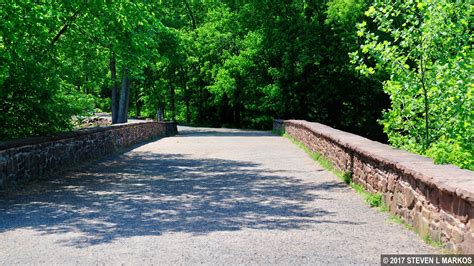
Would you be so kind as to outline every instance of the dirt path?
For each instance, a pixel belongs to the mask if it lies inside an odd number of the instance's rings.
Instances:
[[[75,169],[72,173],[60,176],[55,180],[36,182],[20,194],[0,199],[0,264],[101,264],[155,264],[319,264],[334,263],[379,264],[380,254],[403,253],[431,253],[436,251],[423,243],[415,234],[386,220],[386,215],[368,207],[362,198],[317,164],[288,140],[265,132],[180,127],[181,136],[165,138]]]

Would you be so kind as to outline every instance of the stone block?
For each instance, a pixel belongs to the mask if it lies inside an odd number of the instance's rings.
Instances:
[[[430,227],[430,223],[428,219],[419,214],[415,214],[415,216],[413,220],[413,226],[418,233],[423,237],[429,234]]]
[[[377,185],[377,190],[383,192],[383,193],[387,192],[387,184],[386,179],[382,179],[384,180],[379,180],[378,184]]]
[[[396,196],[397,207],[398,206],[403,207],[405,206],[405,202],[403,194],[403,189],[400,190],[402,191],[397,191]]]
[[[400,208],[398,209],[398,213],[406,222],[407,220],[407,219],[409,215],[409,213],[407,209],[405,208]]]
[[[390,174],[387,179],[387,190],[393,192],[395,191],[396,183],[396,176],[392,174]]]
[[[428,188],[426,185],[425,190],[426,195],[428,195],[428,201],[432,204],[436,206],[438,206],[440,201],[440,197],[441,195],[439,190],[435,188]]]
[[[449,213],[453,213],[453,205],[454,199],[452,194],[443,192],[440,194],[439,201],[440,208],[444,210]]]
[[[436,222],[442,221],[440,213],[437,211],[430,211],[430,215],[431,219],[432,220]]]
[[[463,241],[460,246],[462,253],[467,254],[474,254],[474,233],[469,231],[466,231],[464,234]]]
[[[421,211],[421,216],[428,220],[431,220],[432,216],[432,214],[428,208],[423,207]]]
[[[412,187],[404,187],[403,190],[404,207],[405,207],[409,209],[413,209],[413,206],[414,208],[416,198],[412,189],[410,188]]]
[[[418,213],[421,213],[423,205],[422,202],[418,201],[415,203],[414,211]]]
[[[456,226],[458,223],[456,219],[452,215],[445,212],[446,211],[441,210],[440,213],[440,220],[445,222],[452,226]]]
[[[464,240],[464,236],[466,232],[466,230],[463,230],[457,227],[452,227],[451,236],[452,234],[452,241],[455,243],[459,244],[463,242]]]
[[[456,217],[463,223],[467,223],[469,218],[469,212],[473,209],[469,206],[471,205],[464,200],[458,197],[456,197],[454,198],[453,207],[453,212]]]
[[[437,223],[431,222],[429,230],[429,237],[434,241],[440,241],[442,240],[441,235],[442,235],[442,231],[440,227],[439,223]]]
[[[397,198],[396,194],[391,194],[390,201],[390,203],[389,208],[391,213],[396,213],[397,209],[398,209],[397,204]]]

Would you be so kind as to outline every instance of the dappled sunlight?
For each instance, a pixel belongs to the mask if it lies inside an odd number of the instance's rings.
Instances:
[[[43,234],[64,234],[74,232],[74,237],[63,240],[60,244],[79,247],[110,242],[116,239],[137,236],[158,235],[176,232],[183,232],[199,235],[217,231],[233,231],[247,229],[281,230],[302,229],[314,224],[325,223],[358,224],[354,222],[335,220],[332,212],[306,204],[318,199],[329,199],[319,196],[318,190],[342,189],[339,183],[305,183],[297,179],[285,176],[284,172],[266,171],[259,164],[233,160],[211,159],[197,159],[185,154],[165,154],[133,151],[77,169],[75,173],[42,183],[41,193],[34,193],[18,196],[12,195],[0,201],[0,233],[21,228],[33,229]]]

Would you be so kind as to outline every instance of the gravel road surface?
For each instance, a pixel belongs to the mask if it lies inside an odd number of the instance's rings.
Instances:
[[[287,139],[266,132],[218,129],[179,127],[180,135],[154,141],[76,168],[68,172],[29,184],[26,189],[0,197],[0,264],[45,264],[211,264],[380,264],[380,254],[405,253],[434,253],[438,251],[424,244],[415,234],[387,220],[387,215],[369,207],[359,195],[313,161],[301,150]]]

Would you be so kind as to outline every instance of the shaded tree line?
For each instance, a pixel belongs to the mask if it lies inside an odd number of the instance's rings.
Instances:
[[[344,0],[228,0],[218,1],[208,0],[144,1],[109,3],[83,0],[73,1],[46,1],[39,3],[21,0],[1,5],[0,70],[2,139],[42,134],[71,129],[71,115],[88,115],[98,110],[111,112],[114,124],[126,122],[129,116],[155,118],[159,108],[166,119],[196,125],[270,129],[272,118],[303,119],[319,122],[406,149],[438,158],[440,162],[455,162],[467,168],[473,165],[460,157],[472,155],[472,128],[472,79],[467,71],[472,65],[472,51],[469,37],[471,22],[468,18],[472,9],[467,1],[440,1],[416,0],[412,1]],[[441,118],[457,125],[456,130],[443,130]],[[452,108],[448,110],[441,103],[452,98]]]

